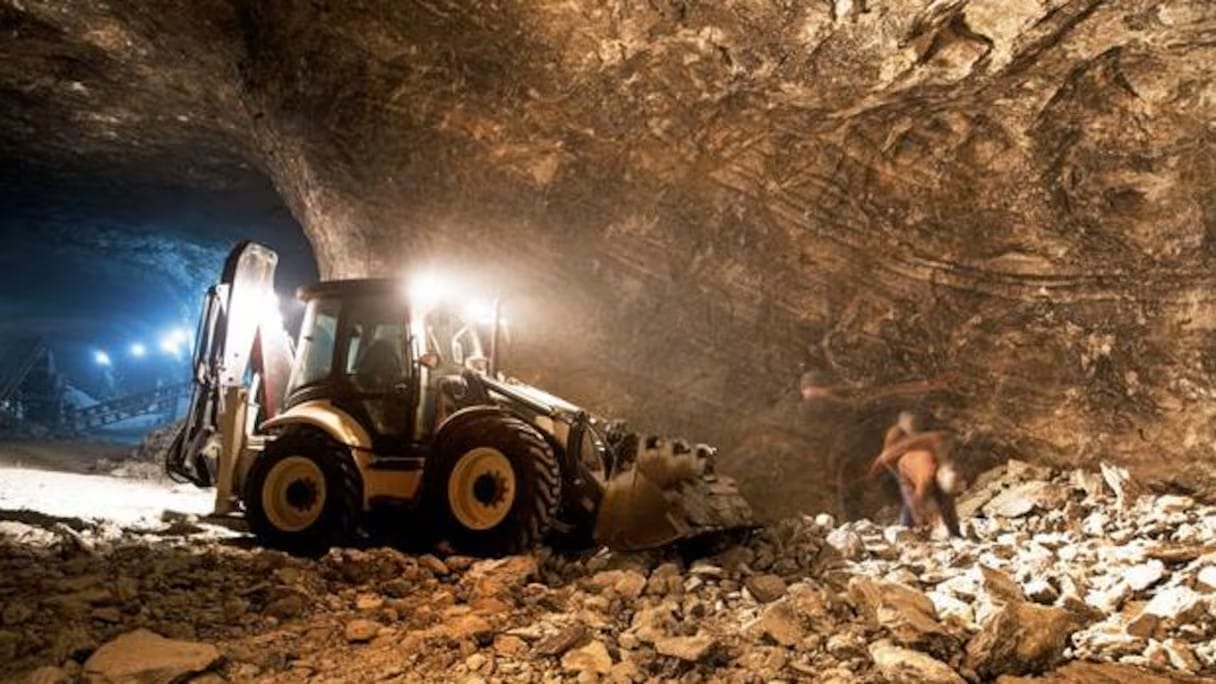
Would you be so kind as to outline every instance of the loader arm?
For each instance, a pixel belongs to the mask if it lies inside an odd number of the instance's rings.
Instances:
[[[715,533],[752,528],[756,523],[748,503],[741,495],[734,480],[715,473],[716,450],[708,446],[664,437],[639,435],[628,431],[623,422],[608,422],[593,418],[588,412],[552,394],[520,382],[480,376],[479,381],[499,400],[531,417],[531,422],[553,437],[559,445],[566,501],[590,519],[592,540],[617,550],[632,551],[656,548],[678,541]],[[589,468],[580,452],[587,437],[597,456],[599,468]]]
[[[278,256],[272,249],[253,242],[241,242],[229,253],[219,281],[206,292],[197,328],[192,367],[194,384],[187,416],[166,457],[166,471],[172,478],[205,487],[218,483],[217,512],[224,512],[231,496],[232,475],[236,460],[259,420],[277,414],[283,403],[294,350],[278,314],[273,282]]]

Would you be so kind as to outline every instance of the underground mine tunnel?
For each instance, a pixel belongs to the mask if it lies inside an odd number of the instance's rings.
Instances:
[[[1208,0],[769,0],[610,2],[0,0],[0,682],[773,682],[1202,682],[1216,678],[1216,311],[1216,7]]]

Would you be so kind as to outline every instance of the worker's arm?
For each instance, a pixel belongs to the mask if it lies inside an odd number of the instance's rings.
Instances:
[[[934,431],[915,434],[900,440],[884,449],[875,460],[870,469],[868,476],[872,478],[886,468],[893,467],[900,457],[909,451],[916,450],[933,450],[948,437],[948,433],[941,431]]]

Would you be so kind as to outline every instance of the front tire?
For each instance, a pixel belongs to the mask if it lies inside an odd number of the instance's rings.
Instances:
[[[559,469],[553,450],[537,430],[515,416],[491,413],[470,416],[446,427],[437,441],[425,474],[424,495],[436,532],[459,552],[472,555],[507,555],[522,552],[536,545],[549,533],[558,508],[561,486]]]
[[[350,543],[355,535],[358,518],[362,510],[362,489],[359,475],[348,448],[316,430],[297,430],[288,432],[272,441],[249,470],[245,493],[246,516],[251,529],[262,545],[295,554],[313,556],[322,554],[332,546]]]

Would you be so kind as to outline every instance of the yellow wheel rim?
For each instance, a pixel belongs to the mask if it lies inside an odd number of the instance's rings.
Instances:
[[[499,450],[489,447],[478,447],[467,452],[458,460],[448,480],[447,492],[450,510],[462,526],[474,530],[487,530],[503,522],[514,502],[516,489],[515,473],[508,459]]]
[[[316,522],[324,509],[326,498],[325,478],[318,465],[313,461],[302,456],[291,456],[273,464],[262,486],[261,497],[263,510],[268,520],[275,528],[285,532],[298,532],[307,528]]]

